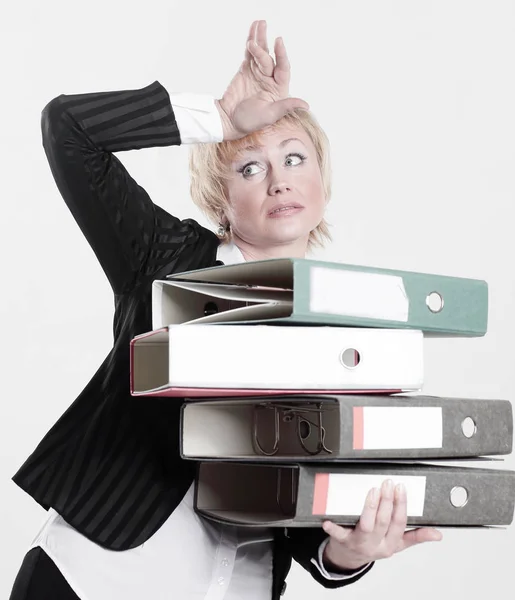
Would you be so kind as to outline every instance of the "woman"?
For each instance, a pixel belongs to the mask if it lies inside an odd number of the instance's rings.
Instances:
[[[406,493],[389,482],[369,494],[358,526],[348,529],[327,522],[322,529],[254,530],[216,525],[197,517],[192,506],[194,464],[179,458],[179,404],[165,399],[134,399],[129,394],[129,342],[135,335],[151,330],[151,283],[171,273],[206,267],[215,263],[284,256],[304,256],[309,245],[324,238],[323,212],[330,193],[323,134],[308,113],[305,101],[288,97],[289,65],[282,40],[275,41],[276,65],[267,50],[265,22],[252,23],[242,66],[219,101],[181,95],[171,97],[158,81],[142,90],[59,96],[44,109],[42,118],[43,144],[56,182],[63,197],[101,263],[115,294],[114,347],[86,388],[52,428],[13,479],[51,513],[24,560],[12,591],[11,600],[116,600],[178,598],[275,600],[282,594],[293,556],[324,587],[340,587],[357,580],[370,569],[373,561],[420,542],[439,539],[439,532],[423,528],[406,533]],[[220,221],[218,237],[192,220],[179,220],[151,202],[147,194],[129,175],[113,151],[198,142],[191,158],[193,198]]]

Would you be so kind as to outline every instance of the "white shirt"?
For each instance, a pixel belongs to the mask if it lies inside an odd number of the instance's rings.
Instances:
[[[272,532],[265,528],[259,529],[222,525],[200,517],[193,511],[193,483],[182,501],[157,532],[141,545],[133,549],[122,551],[108,550],[89,540],[72,527],[54,510],[50,508],[48,518],[31,544],[31,548],[39,546],[49,555],[69,584],[81,600],[173,600],[177,598],[186,600],[270,600],[272,593]],[[212,97],[187,94],[170,94],[182,143],[223,141],[221,121]],[[219,246],[217,258],[226,264],[245,262],[242,253],[233,243]],[[323,566],[322,557],[327,540],[319,547],[318,558],[311,559],[326,579],[344,579],[350,576],[328,573]]]

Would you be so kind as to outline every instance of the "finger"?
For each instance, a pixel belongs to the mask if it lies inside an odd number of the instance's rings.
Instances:
[[[250,41],[247,46],[249,51],[262,74],[269,77],[273,76],[274,66],[273,58],[254,41]]]
[[[267,24],[265,20],[259,20],[256,30],[256,35],[255,40],[260,47],[266,52],[268,53],[269,51],[267,40]]]
[[[377,539],[378,543],[382,541],[386,535],[390,526],[392,518],[394,501],[394,487],[392,479],[384,481],[381,488],[381,497],[377,513],[374,531],[374,535]]]
[[[388,547],[396,549],[402,541],[406,529],[407,521],[407,499],[405,486],[402,484],[398,484],[395,488],[394,495],[393,510],[390,525],[385,538]]]
[[[304,101],[299,98],[287,98],[285,99],[279,100],[270,104],[268,108],[269,114],[269,124],[273,124],[288,113],[292,112],[296,109],[300,109],[309,110],[309,105]]]
[[[441,541],[443,537],[442,533],[437,529],[426,527],[418,528],[405,532],[398,551],[408,548],[421,543]]]
[[[323,528],[326,533],[337,542],[342,543],[353,531],[353,527],[344,527],[331,522],[332,521],[324,521],[322,525]]]
[[[357,525],[357,529],[362,533],[369,534],[373,532],[375,525],[380,496],[380,490],[377,488],[373,488],[368,492],[360,518]]]
[[[275,39],[274,50],[276,65],[274,72],[274,80],[280,85],[288,85],[290,78],[290,71],[291,69],[283,39],[281,37]]]
[[[252,58],[252,55],[250,53],[248,49],[248,45],[250,41],[255,41],[257,25],[258,25],[259,21],[253,21],[253,22],[250,27],[248,36],[247,37],[245,49],[245,60],[249,61],[249,63]]]

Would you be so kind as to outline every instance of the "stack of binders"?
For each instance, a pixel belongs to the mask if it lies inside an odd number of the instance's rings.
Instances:
[[[274,259],[215,267],[178,274],[153,284],[152,297],[153,330],[131,341],[131,393],[135,396],[166,396],[187,398],[181,409],[181,454],[184,459],[198,461],[194,507],[199,514],[216,521],[252,527],[317,527],[326,519],[345,525],[357,523],[368,492],[386,479],[406,485],[408,526],[506,526],[512,523],[515,504],[515,472],[490,468],[474,468],[442,461],[511,454],[513,437],[512,404],[506,400],[431,397],[418,394],[423,386],[423,336],[481,336],[487,332],[488,290],[485,281],[300,259]]]

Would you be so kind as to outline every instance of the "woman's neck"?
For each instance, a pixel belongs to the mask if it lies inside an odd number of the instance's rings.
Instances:
[[[296,240],[290,243],[272,245],[268,246],[259,246],[248,243],[234,235],[232,242],[237,246],[243,255],[246,261],[262,260],[276,258],[304,258],[307,252],[307,239]]]

